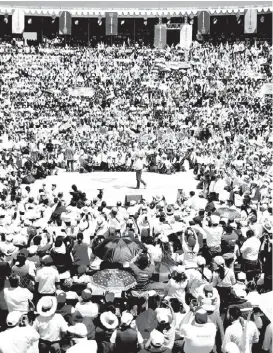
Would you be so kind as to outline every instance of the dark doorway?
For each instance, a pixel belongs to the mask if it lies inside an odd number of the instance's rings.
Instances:
[[[173,45],[175,46],[180,43],[180,29],[170,30],[171,29],[167,30],[167,45],[171,47]]]

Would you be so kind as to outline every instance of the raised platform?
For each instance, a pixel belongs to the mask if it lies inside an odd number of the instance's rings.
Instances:
[[[97,172],[81,174],[77,172],[68,172],[60,171],[57,176],[50,176],[43,180],[38,180],[33,184],[31,184],[31,188],[35,193],[45,182],[50,189],[52,184],[56,184],[58,191],[62,191],[65,195],[70,191],[73,184],[77,185],[78,189],[86,193],[88,198],[92,198],[96,197],[98,193],[98,189],[104,189],[104,197],[107,201],[108,206],[114,206],[118,200],[124,202],[126,195],[142,195],[147,201],[151,201],[153,196],[160,195],[164,195],[168,203],[175,203],[176,201],[178,189],[183,189],[186,193],[196,189],[197,181],[194,179],[192,171],[186,172],[182,172],[171,175],[165,175],[147,172],[143,172],[143,179],[147,184],[147,188],[135,189],[136,185],[136,177],[134,172]]]

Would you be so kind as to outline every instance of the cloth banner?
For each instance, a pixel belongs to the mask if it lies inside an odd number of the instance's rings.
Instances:
[[[244,25],[244,33],[257,33],[257,10],[255,9],[247,9],[249,10],[245,10]]]
[[[63,11],[60,16],[59,21],[59,34],[62,35],[71,35],[72,31],[72,18],[70,12],[66,11]]]
[[[155,48],[163,49],[166,45],[167,41],[167,29],[166,25],[155,25],[154,32],[155,33],[154,38],[154,44]]]
[[[205,11],[201,11],[198,16],[198,33],[203,35],[205,34],[209,34],[210,32],[210,16],[209,12]]]
[[[181,29],[180,32],[180,47],[185,49],[189,50],[192,42],[192,25],[186,24],[184,24]]]
[[[23,38],[26,40],[31,40],[36,41],[37,39],[37,32],[24,32],[23,34]]]
[[[105,20],[106,18],[105,25],[105,34],[108,35],[118,35],[118,13],[116,12],[106,12],[105,15]]]
[[[25,15],[23,10],[19,9],[15,9],[12,15],[12,33],[15,34],[22,34],[24,30],[25,26]]]

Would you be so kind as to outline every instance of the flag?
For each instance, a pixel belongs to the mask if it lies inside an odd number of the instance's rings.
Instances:
[[[72,23],[72,19],[71,14],[67,11],[62,11],[59,20],[59,34],[62,35],[71,35]]]
[[[210,32],[210,16],[209,12],[205,11],[201,11],[198,16],[198,33],[203,35],[204,34],[209,34]]]
[[[247,9],[249,10],[245,10],[244,23],[244,33],[249,33],[254,34],[252,33],[257,33],[257,10],[255,9]]]
[[[21,34],[24,32],[25,26],[25,15],[23,10],[19,9],[15,9],[12,15],[12,33],[15,34]]]
[[[192,41],[192,25],[186,24],[184,24],[181,29],[180,32],[180,44],[181,48],[187,49],[191,49],[190,48]]]
[[[117,35],[118,33],[118,13],[116,12],[106,12],[105,15],[105,20],[106,18],[105,25],[105,34],[108,35]]]
[[[165,47],[167,39],[167,29],[166,25],[155,25],[154,30],[154,46],[157,48],[162,49]]]

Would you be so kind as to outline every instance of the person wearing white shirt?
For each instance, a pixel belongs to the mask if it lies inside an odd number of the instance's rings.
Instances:
[[[72,340],[74,344],[72,347],[67,350],[67,353],[84,353],[82,352],[96,353],[98,348],[96,341],[92,340],[88,340],[87,337],[88,332],[86,327],[85,324],[81,323],[75,323],[77,324],[73,326],[68,329],[68,331],[72,336]]]
[[[39,334],[32,327],[28,325],[25,327],[18,327],[21,320],[22,314],[21,312],[15,311],[8,314],[6,322],[7,322],[8,329],[0,333],[0,353],[27,353],[31,351],[36,353],[39,351],[32,349],[36,343],[37,345],[39,338]]]
[[[216,332],[216,325],[213,323],[208,323],[208,315],[206,311],[200,308],[195,314],[195,318],[193,324],[182,324],[180,329],[182,337],[184,335],[184,345],[183,349],[184,353],[209,353],[212,351],[215,344]]]
[[[263,346],[262,347],[263,351],[271,353],[273,352],[273,325],[271,322],[266,328],[265,334],[263,342]]]
[[[257,267],[258,261],[258,257],[261,244],[260,240],[256,237],[255,233],[251,230],[248,230],[246,233],[247,239],[243,244],[240,250],[242,255],[244,268],[244,272],[255,271]]]
[[[136,160],[134,166],[136,173],[137,187],[135,188],[139,189],[140,187],[140,183],[142,183],[146,189],[146,184],[142,179],[142,173],[144,166],[143,156],[139,154],[136,155]]]
[[[258,329],[256,325],[253,321],[248,321],[244,320],[241,316],[240,308],[235,306],[229,309],[229,315],[233,323],[226,329],[223,342],[222,343],[222,351],[225,352],[225,348],[228,343],[231,342],[235,343],[239,348],[241,353],[252,353],[252,347],[253,343],[257,343],[259,340],[259,333]]]
[[[13,274],[13,275],[10,276],[9,280],[10,284],[10,288],[4,288],[4,298],[7,304],[8,310],[9,312],[18,311],[24,314],[28,313],[29,309],[29,303],[33,298],[33,294],[26,288],[19,287],[20,279],[20,277]]]
[[[56,286],[59,284],[60,280],[59,274],[56,268],[52,267],[53,263],[51,256],[47,255],[42,258],[42,262],[44,266],[44,267],[37,271],[37,274],[35,278],[35,281],[39,294],[46,295],[44,294],[50,295],[54,295],[56,291]]]

